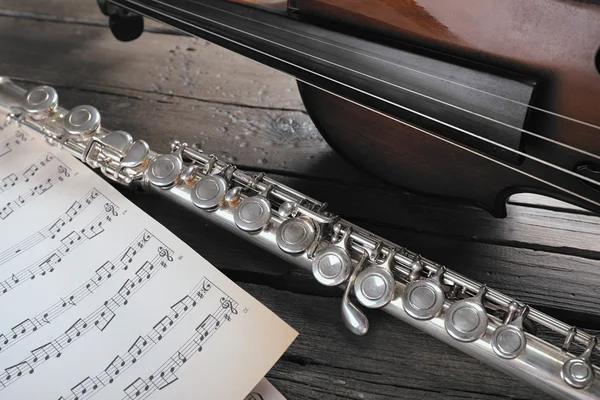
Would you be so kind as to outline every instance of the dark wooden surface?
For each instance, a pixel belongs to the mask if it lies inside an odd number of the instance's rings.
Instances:
[[[474,207],[413,195],[387,186],[355,170],[332,151],[317,132],[304,111],[293,80],[205,42],[179,35],[152,22],[140,40],[122,44],[113,39],[93,0],[65,0],[44,3],[37,0],[0,0],[0,74],[12,76],[23,84],[47,83],[57,87],[63,105],[93,104],[100,109],[106,127],[130,131],[135,137],[146,139],[155,150],[165,150],[172,137],[195,144],[245,168],[266,171],[275,178],[321,200],[348,219],[465,274],[568,321],[592,329],[600,329],[600,219],[572,206],[525,195],[510,200],[507,219],[499,220]],[[382,313],[369,310],[371,332],[365,337],[355,337],[345,329],[339,315],[340,292],[316,284],[307,273],[299,272],[277,258],[154,197],[123,191],[131,200],[171,230],[301,333],[299,337],[267,376],[288,399],[496,399],[500,398],[545,399],[546,395],[475,360]]]

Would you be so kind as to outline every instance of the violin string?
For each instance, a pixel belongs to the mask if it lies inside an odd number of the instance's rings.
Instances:
[[[388,85],[409,93],[437,102],[444,105],[506,127],[513,130],[519,131],[525,134],[595,159],[600,160],[600,155],[592,153],[576,147],[525,129],[487,116],[445,101],[388,81],[361,72],[350,68],[290,47],[271,41],[270,42],[312,57],[325,62]],[[369,58],[417,73],[471,90],[487,95],[493,96],[525,107],[534,109],[548,113],[581,124],[600,130],[600,126],[598,126],[555,113],[498,95],[430,74],[419,71],[412,68],[373,56],[359,51],[317,38],[246,17],[237,15],[235,16],[275,29],[324,44],[362,56]],[[202,3],[203,6],[223,12],[231,15],[233,14]],[[197,0],[192,2],[198,4]]]
[[[598,202],[553,183],[521,170],[505,163],[435,134],[402,120],[327,90],[318,86],[299,79],[301,81],[333,95],[344,99],[352,103],[374,112],[418,131],[434,137],[447,143],[512,170],[520,174],[555,188],[570,195],[581,199],[593,205],[600,206]],[[233,43],[282,62],[313,73],[305,68],[295,65],[290,62],[232,39],[196,25],[180,18],[149,7],[144,4],[135,2],[137,6],[163,15],[169,18],[214,36]],[[192,13],[186,10],[155,0],[155,2],[164,5],[209,21],[218,24],[225,25],[221,23]],[[315,73],[315,74],[344,86],[349,87],[354,90],[356,89],[325,76]],[[579,178],[587,178],[581,175],[573,173]],[[481,139],[485,139],[477,135],[470,133],[475,137]],[[554,168],[563,169],[562,167],[550,165]],[[373,96],[371,93],[364,92],[366,95]],[[253,35],[243,31],[242,33]],[[498,143],[490,141],[492,143],[498,145]],[[508,151],[514,151],[510,147]],[[239,30],[230,26],[229,28]],[[263,38],[258,37],[259,39],[268,40]],[[597,182],[592,180],[593,183],[598,184]],[[570,173],[572,171],[565,170]],[[297,77],[291,76],[297,79]]]
[[[471,149],[467,147],[435,134],[415,125],[358,102],[347,98],[331,91],[319,87],[311,83],[301,79],[297,79],[302,82],[325,92],[354,104],[375,113],[425,134],[457,147],[465,151],[469,152],[507,168],[537,181],[555,188],[563,192],[576,197],[597,206],[600,206],[600,202],[597,202],[589,198],[569,190],[561,186],[548,181],[514,167],[506,163]]]
[[[288,30],[283,28],[245,17],[239,16],[248,20],[255,22],[302,37],[322,43],[343,50],[400,68],[447,83],[455,85],[487,95],[531,109],[544,113],[598,130],[600,130],[600,126],[549,110],[529,104],[467,85],[425,72],[388,60],[383,59],[376,56],[358,51],[351,48],[338,45],[333,42],[327,42],[319,38]],[[521,128],[506,125],[510,127],[521,130]],[[415,92],[415,94],[422,95],[421,93]],[[588,154],[592,156],[599,157],[593,154]],[[482,115],[480,116],[484,118],[489,118]],[[494,122],[502,123],[500,120]],[[223,12],[228,13],[227,11],[219,10]],[[205,5],[206,6],[215,9],[216,8]],[[533,135],[535,133],[527,132]],[[575,147],[574,150],[580,150]],[[451,103],[447,105],[453,106]]]
[[[451,124],[423,113],[360,89],[351,86],[347,84],[297,65],[288,61],[236,41],[214,33],[185,21],[181,21],[198,29],[202,30],[260,53],[303,70],[351,89],[419,116],[458,131],[479,140],[492,144],[508,151],[562,172],[596,185],[600,185],[600,182],[588,177],[572,171],[543,159],[531,155],[477,134]],[[242,30],[191,12],[161,1],[155,0],[155,2],[194,16],[228,28],[270,43],[304,55],[336,66],[364,76],[376,80],[395,86],[398,86],[352,69],[277,42]],[[262,22],[249,19],[254,22],[260,23]],[[202,4],[202,5],[212,9],[212,7]]]

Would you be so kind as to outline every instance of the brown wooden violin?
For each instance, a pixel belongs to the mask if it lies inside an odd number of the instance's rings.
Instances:
[[[417,192],[452,197],[474,202],[498,216],[505,216],[505,200],[514,193],[531,192],[552,196],[600,213],[600,1],[565,0],[457,0],[450,2],[431,0],[290,0],[286,3],[258,0],[250,6],[221,0],[98,0],[116,35],[127,40],[138,36],[143,28],[140,15],[148,16],[295,76],[308,113],[330,145],[347,159],[383,179]]]

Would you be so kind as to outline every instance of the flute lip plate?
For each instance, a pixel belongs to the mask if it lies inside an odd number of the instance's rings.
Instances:
[[[227,182],[222,176],[208,176],[198,181],[192,190],[191,197],[193,204],[202,209],[211,209],[218,206],[223,198],[227,190]]]

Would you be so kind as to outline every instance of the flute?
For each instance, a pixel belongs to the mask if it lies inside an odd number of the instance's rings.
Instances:
[[[102,126],[100,113],[93,106],[83,105],[67,110],[59,106],[57,92],[50,86],[39,86],[27,91],[5,77],[0,77],[0,110],[7,112],[7,123],[16,124],[26,131],[41,136],[50,145],[62,148],[92,168],[97,168],[112,181],[165,196],[199,216],[277,255],[298,267],[311,272],[317,281],[326,286],[336,286],[343,290],[341,312],[344,323],[354,334],[363,335],[369,330],[368,320],[357,304],[370,308],[378,308],[393,316],[499,370],[513,375],[558,399],[600,399],[600,382],[594,378],[600,370],[590,359],[598,341],[595,337],[442,266],[353,224],[326,210],[326,204],[307,196],[260,173],[252,175],[238,169],[233,165],[176,141],[172,142],[170,153],[155,153],[144,140],[134,140],[128,132],[110,131]],[[545,327],[565,338],[561,346],[554,345],[526,329],[529,321]],[[498,318],[491,310],[503,311],[503,318]],[[573,352],[574,344],[584,348]]]

